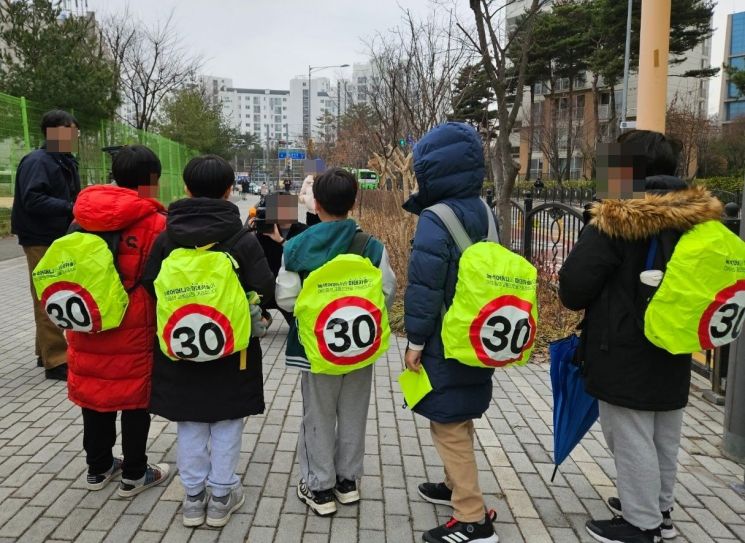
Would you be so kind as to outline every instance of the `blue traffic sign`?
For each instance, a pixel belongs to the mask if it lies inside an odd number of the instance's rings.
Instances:
[[[278,159],[284,159],[289,158],[295,160],[303,160],[306,158],[306,154],[304,150],[290,149],[278,149]]]

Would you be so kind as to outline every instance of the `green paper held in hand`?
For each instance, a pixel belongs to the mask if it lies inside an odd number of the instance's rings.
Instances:
[[[433,388],[427,375],[423,367],[418,373],[410,370],[406,369],[399,375],[398,380],[408,408],[412,408],[422,400]]]

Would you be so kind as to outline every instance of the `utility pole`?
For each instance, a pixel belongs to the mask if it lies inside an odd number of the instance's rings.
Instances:
[[[745,463],[745,338],[741,335],[730,347],[730,353],[727,377],[725,408],[723,450],[724,454],[737,462]],[[740,230],[740,237],[745,240],[745,221],[741,221]],[[734,489],[745,493],[745,486],[741,485]],[[745,198],[742,203],[745,207]]]
[[[266,136],[265,167],[267,177],[267,181],[269,178],[269,163],[270,157],[269,134],[269,124],[266,124]],[[269,183],[266,184],[269,186]]]
[[[633,0],[628,0],[627,11],[626,42],[625,40],[624,74],[622,100],[622,114],[621,121],[625,124],[627,115],[628,103],[628,85],[629,81],[630,59],[631,34],[632,16],[632,8]],[[612,114],[610,118],[614,118]]]
[[[667,100],[669,48],[669,38],[671,14],[671,0],[642,0],[638,81],[637,90],[637,128],[665,133],[665,121]]]
[[[339,130],[341,111],[341,84],[340,80],[337,80],[337,108],[336,131],[336,140],[338,143],[339,135]]]

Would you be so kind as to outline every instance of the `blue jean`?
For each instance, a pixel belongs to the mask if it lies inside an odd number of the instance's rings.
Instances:
[[[177,467],[187,495],[194,496],[203,491],[207,485],[215,497],[227,496],[241,482],[235,472],[239,459],[244,419],[232,419],[213,423],[177,422]]]

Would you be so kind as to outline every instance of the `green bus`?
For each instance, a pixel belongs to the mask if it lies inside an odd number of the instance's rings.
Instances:
[[[350,168],[349,171],[354,174],[358,182],[361,189],[377,189],[379,185],[379,175],[375,171],[367,169],[358,169]]]

